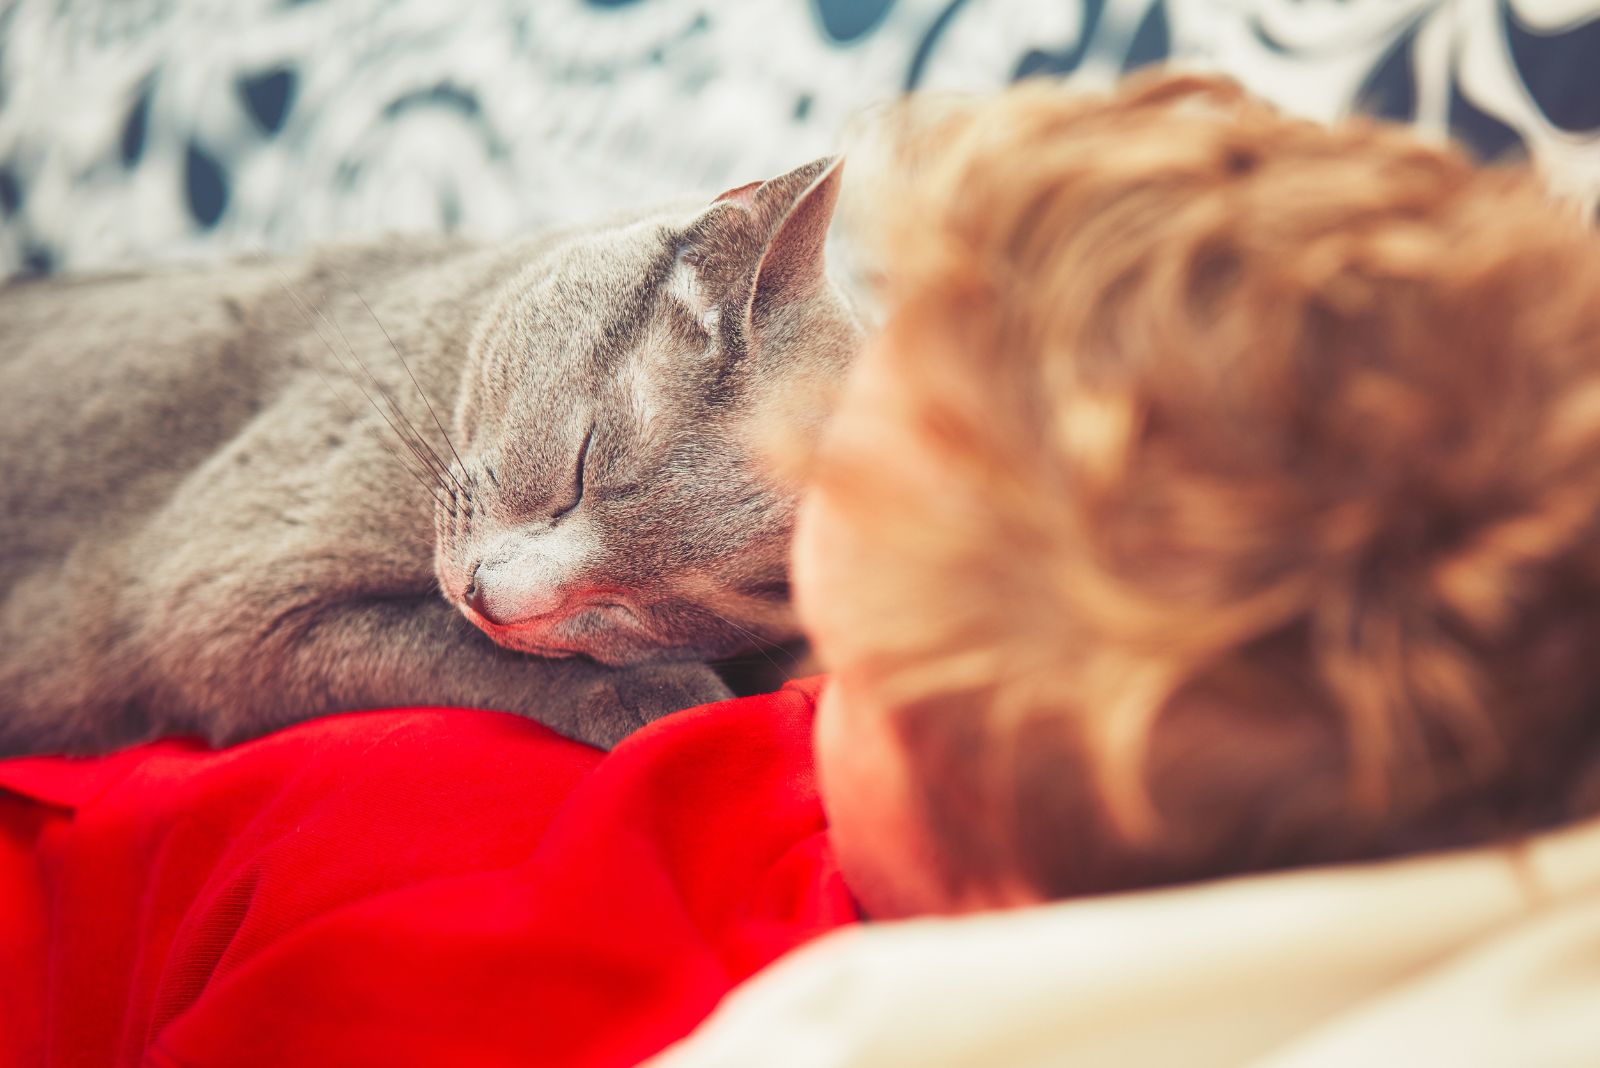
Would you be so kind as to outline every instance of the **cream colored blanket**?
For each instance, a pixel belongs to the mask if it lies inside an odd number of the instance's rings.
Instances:
[[[1305,1068],[1312,1066],[1600,1066],[1600,827],[1600,820],[1542,836],[1524,844],[1396,862],[1292,872],[957,919],[866,925],[834,934],[795,954],[742,987],[694,1034],[650,1063],[653,1068],[1031,1068],[1056,1065]]]

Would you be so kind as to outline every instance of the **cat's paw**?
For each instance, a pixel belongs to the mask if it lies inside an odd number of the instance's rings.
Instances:
[[[621,668],[607,673],[588,694],[582,719],[576,725],[576,732],[583,740],[609,749],[632,731],[668,713],[730,698],[733,694],[716,672],[703,663],[685,662]]]

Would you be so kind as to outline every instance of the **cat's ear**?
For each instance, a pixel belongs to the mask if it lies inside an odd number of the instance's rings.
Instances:
[[[766,183],[755,181],[729,190],[721,194],[712,201],[713,205],[731,201],[744,203],[753,200],[755,193]]]
[[[814,171],[818,171],[800,190],[782,217],[759,262],[751,300],[754,311],[770,300],[802,299],[821,283],[825,275],[824,248],[829,227],[837,203],[843,163],[842,156],[817,161],[783,178],[796,178],[796,186]]]
[[[685,232],[679,251],[680,276],[674,288],[708,328],[734,314],[747,331],[783,302],[805,299],[824,278],[824,242],[838,197],[843,160],[835,157],[817,160],[770,180],[742,185],[719,195]]]

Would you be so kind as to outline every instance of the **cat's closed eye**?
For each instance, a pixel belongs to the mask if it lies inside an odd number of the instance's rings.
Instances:
[[[575,466],[572,488],[571,502],[553,513],[551,517],[552,521],[557,521],[574,511],[583,500],[585,489],[585,472],[595,433],[594,427],[592,423],[579,450]]]

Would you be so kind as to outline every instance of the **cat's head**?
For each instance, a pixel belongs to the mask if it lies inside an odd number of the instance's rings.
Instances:
[[[821,159],[780,177],[729,191],[707,206],[666,210],[564,236],[543,247],[493,301],[472,341],[452,430],[465,468],[461,489],[437,513],[436,571],[443,593],[476,625],[504,646],[545,655],[583,654],[613,665],[666,657],[715,657],[796,633],[788,601],[787,562],[795,499],[764,476],[751,422],[796,384],[842,375],[861,338],[857,322],[823,270],[824,240],[840,186],[839,162]]]

